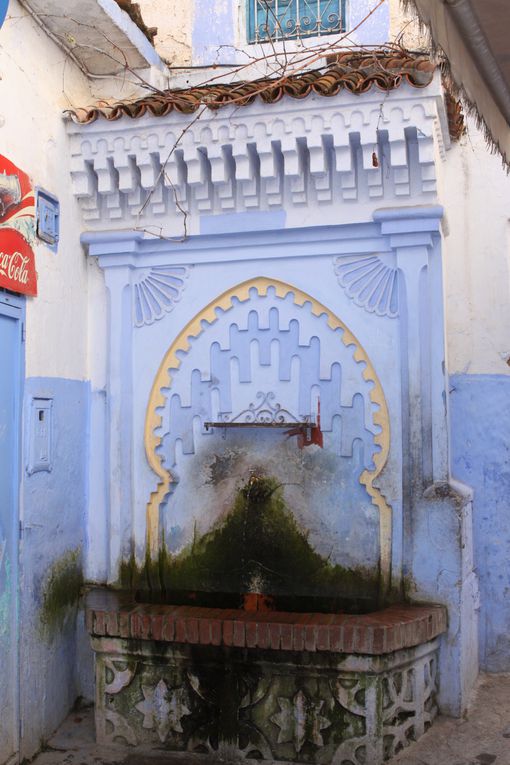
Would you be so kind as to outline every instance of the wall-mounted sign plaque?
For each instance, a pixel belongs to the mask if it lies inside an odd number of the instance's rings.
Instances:
[[[37,294],[37,279],[33,246],[35,239],[35,215],[34,192],[29,177],[7,159],[0,154],[0,286],[15,292],[33,296]]]

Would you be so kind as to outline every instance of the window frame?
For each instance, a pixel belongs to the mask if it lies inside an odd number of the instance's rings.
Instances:
[[[278,34],[270,36],[257,36],[257,30],[259,27],[257,20],[260,3],[264,0],[247,0],[243,3],[246,15],[246,28],[247,44],[251,45],[258,44],[271,44],[280,43],[288,41],[299,41],[307,39],[320,38],[326,36],[337,35],[345,33],[347,25],[347,0],[336,0],[338,3],[338,11],[340,19],[340,26],[330,31],[321,31],[299,32],[288,34]],[[303,0],[269,0],[267,1],[273,3],[288,4],[295,3],[296,5],[305,1]],[[309,2],[320,2],[320,0],[306,0]]]

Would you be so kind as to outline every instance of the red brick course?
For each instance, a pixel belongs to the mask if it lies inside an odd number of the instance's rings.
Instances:
[[[247,612],[231,609],[215,609],[185,606],[158,606],[115,603],[113,599],[101,606],[90,604],[86,614],[87,629],[93,636],[127,638],[185,644],[227,646],[242,648],[347,653],[377,655],[415,646],[433,639],[447,630],[447,616],[445,607],[436,605],[410,606],[404,605],[392,606],[377,612],[364,615],[330,614],[297,614],[274,612]]]

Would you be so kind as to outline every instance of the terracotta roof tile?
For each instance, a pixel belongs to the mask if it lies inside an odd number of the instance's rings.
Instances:
[[[142,16],[139,4],[130,0],[115,0],[119,7],[126,12],[150,42],[153,43],[158,31],[156,27],[147,27]]]
[[[265,103],[276,103],[285,95],[299,100],[313,93],[327,97],[336,96],[342,89],[359,95],[375,87],[388,92],[406,82],[416,88],[426,87],[431,81],[436,67],[426,55],[408,53],[401,49],[388,48],[371,51],[347,51],[329,58],[327,67],[320,69],[278,78],[264,78],[252,81],[201,86],[152,94],[131,102],[118,102],[107,105],[103,104],[88,108],[80,108],[66,113],[77,123],[87,124],[101,118],[113,121],[125,116],[135,119],[147,114],[158,117],[165,116],[174,111],[191,115],[204,105],[213,111],[227,105],[245,106],[259,98]]]

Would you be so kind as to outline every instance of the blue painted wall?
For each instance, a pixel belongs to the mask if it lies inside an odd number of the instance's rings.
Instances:
[[[24,319],[24,300],[4,293],[0,289],[0,356],[1,360],[0,383],[0,668],[0,761],[5,762],[17,750],[18,708],[17,690],[18,686],[18,647],[19,641],[17,603],[19,474],[21,403],[24,347],[22,341],[22,323]]]
[[[351,32],[349,38],[354,44],[369,45],[377,45],[384,44],[389,38],[389,2],[384,3],[373,13],[369,15],[377,4],[371,0],[351,0],[351,2],[347,2],[347,31]]]
[[[455,375],[450,378],[450,409],[452,440],[452,469],[454,476],[474,488],[474,531],[475,565],[479,576],[481,596],[480,627],[480,659],[482,668],[491,672],[510,671],[510,376],[494,375]]]
[[[23,531],[21,550],[21,583],[20,590],[21,620],[21,699],[23,756],[29,757],[39,748],[41,739],[58,726],[80,693],[77,680],[76,641],[76,605],[65,605],[56,615],[56,626],[48,623],[45,608],[49,582],[69,570],[70,555],[79,569],[82,561],[87,500],[89,394],[89,383],[80,381],[52,378],[28,378],[25,383],[24,416],[23,480],[22,485]],[[52,400],[51,454],[52,470],[29,473],[31,417],[33,397]]]
[[[229,64],[238,59],[243,63],[247,62],[246,56],[237,52],[244,50],[252,51],[247,41],[247,28],[244,22],[245,12],[242,8],[242,1],[248,6],[248,0],[241,0],[238,11],[237,4],[231,0],[195,0],[192,39],[193,65]],[[346,2],[347,31],[350,32],[347,43],[357,45],[383,45],[389,38],[389,4],[385,3],[369,16],[376,3],[372,0],[353,0]],[[335,35],[325,40],[333,40]],[[238,39],[237,26],[240,34]]]
[[[193,64],[231,63],[235,55],[231,46],[235,46],[236,42],[234,19],[235,8],[234,3],[221,1],[214,3],[214,9],[212,9],[210,0],[196,0],[195,7],[195,14],[192,37]]]

